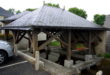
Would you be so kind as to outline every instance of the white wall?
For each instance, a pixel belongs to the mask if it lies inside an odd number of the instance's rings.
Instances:
[[[4,18],[4,16],[0,16],[0,20],[3,20]]]
[[[4,18],[4,16],[0,16],[0,20],[3,20]],[[0,23],[0,27],[4,26],[4,25],[1,21]],[[2,30],[0,31],[3,35],[4,34],[4,30]]]

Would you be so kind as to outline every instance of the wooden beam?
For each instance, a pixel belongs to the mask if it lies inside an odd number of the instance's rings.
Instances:
[[[70,60],[71,60],[72,51],[71,50],[71,30],[69,30],[68,35],[68,46],[67,55],[67,59]]]
[[[40,46],[39,49],[40,51],[42,49],[51,42],[54,38],[52,36],[51,38]]]
[[[19,37],[19,35],[22,33],[20,31],[16,31],[15,36],[16,42],[16,44]]]
[[[50,34],[52,33],[47,33],[48,35],[52,37],[58,41],[59,41],[66,46],[68,46],[68,44],[67,43],[63,41],[55,35]]]
[[[29,37],[30,41],[32,41],[32,33],[31,32],[27,32]]]
[[[27,33],[29,38],[26,39],[30,39],[28,41],[29,46],[28,44],[29,47],[29,49],[32,53],[31,49],[32,47],[32,35],[31,31],[28,31]]]
[[[24,36],[25,39],[30,40],[28,37]]]
[[[20,33],[22,34],[17,36],[20,38],[17,38],[16,43],[19,43],[26,33],[27,32],[22,32],[24,33]]]
[[[20,51],[17,51],[17,54],[28,61],[33,64],[35,64],[35,58],[24,53]]]

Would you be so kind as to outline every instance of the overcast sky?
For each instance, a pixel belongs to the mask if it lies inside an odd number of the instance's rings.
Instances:
[[[22,11],[28,8],[38,8],[42,6],[43,5],[43,1],[45,1],[47,3],[51,2],[52,3],[56,3],[57,4],[58,3],[62,9],[65,5],[66,10],[68,10],[68,8],[73,7],[77,7],[83,9],[87,12],[88,16],[88,20],[93,20],[93,15],[96,14],[106,14],[106,15],[110,14],[110,0],[0,0],[0,6],[4,8],[5,9],[13,8],[17,10],[21,10]]]

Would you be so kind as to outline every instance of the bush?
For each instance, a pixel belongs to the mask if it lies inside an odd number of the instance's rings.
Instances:
[[[60,42],[58,41],[54,41],[49,44],[51,46],[60,46]]]
[[[106,53],[102,56],[104,56],[104,58],[110,58],[110,53]]]
[[[7,35],[3,34],[0,34],[0,39],[5,39],[5,36]],[[8,34],[8,38],[14,37],[13,36],[12,34]]]
[[[110,53],[106,53],[104,54],[100,54],[98,55],[99,57],[110,58]]]

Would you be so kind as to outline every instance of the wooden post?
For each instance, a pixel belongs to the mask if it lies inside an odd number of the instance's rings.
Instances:
[[[47,33],[48,35],[52,37],[58,41],[59,41],[66,46],[68,46],[68,43],[67,43],[63,41],[59,38],[57,37],[58,33],[55,35],[50,34],[52,33]]]
[[[32,34],[32,41],[33,53],[34,58],[35,56],[35,51],[38,51],[38,33],[35,31],[33,31]]]
[[[67,59],[70,60],[71,60],[71,30],[69,30],[68,35],[68,53],[67,51],[68,55],[67,53]]]
[[[28,42],[29,40],[28,44],[29,42],[29,50],[30,52],[34,51],[30,49],[32,49],[32,36],[31,32],[28,32],[28,38],[29,36]]]
[[[67,60],[64,61],[64,66],[68,68],[70,68],[73,64],[73,60],[71,60],[71,54],[72,56],[71,52],[72,54],[71,49],[71,30],[69,30],[68,35],[68,47],[67,56]]]
[[[9,31],[10,30],[5,30],[5,41],[6,39],[8,42],[9,37],[8,39]]]
[[[39,70],[39,61],[40,63],[39,57],[39,53],[38,49],[39,51],[38,46],[38,33],[35,31],[33,31],[32,34],[32,42],[33,52],[35,59],[35,69],[38,70]]]
[[[89,55],[91,52],[91,31],[89,31]]]
[[[16,41],[15,32],[13,30],[13,39],[14,51],[14,55],[17,56],[17,46]],[[17,33],[16,32],[16,34],[17,34]]]

